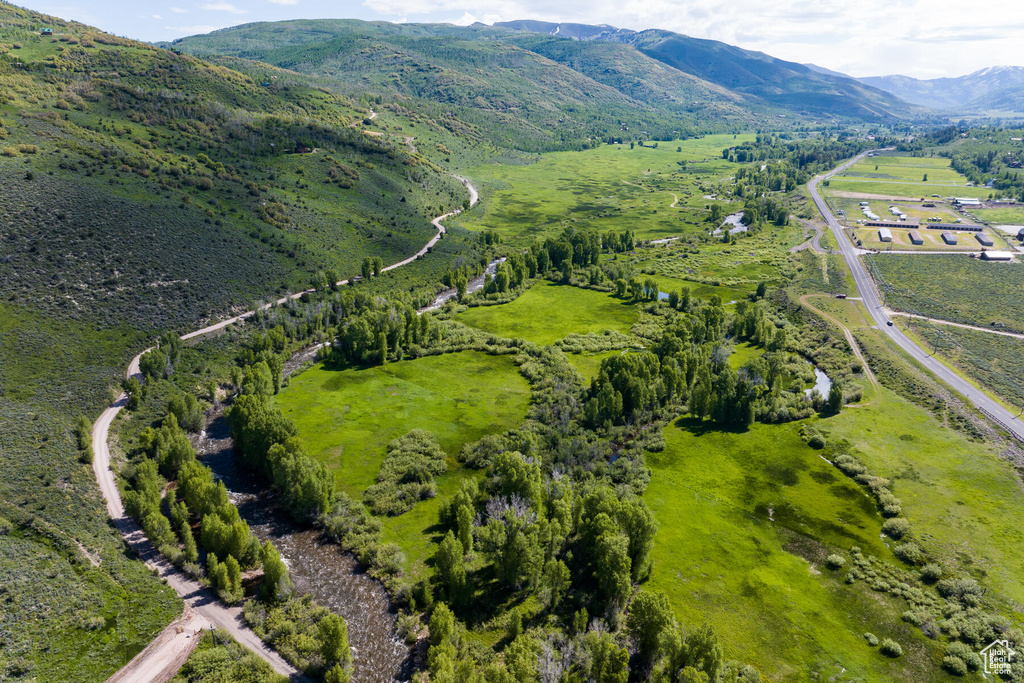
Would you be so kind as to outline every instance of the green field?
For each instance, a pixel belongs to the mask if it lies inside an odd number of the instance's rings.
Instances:
[[[847,552],[853,544],[878,557],[892,557],[879,538],[881,520],[872,501],[855,484],[823,460],[797,436],[797,425],[756,425],[745,433],[703,431],[683,419],[666,429],[666,450],[647,456],[653,474],[645,498],[660,522],[654,553],[655,567],[649,587],[665,591],[681,620],[693,628],[708,620],[725,634],[726,657],[746,657],[772,681],[826,680],[846,669],[853,680],[929,680],[924,664],[936,646],[897,619],[902,601],[887,598],[860,585],[846,586],[822,562],[835,547]],[[884,658],[864,642],[864,631],[898,640],[904,646],[905,656],[895,661]]]
[[[563,338],[570,333],[602,333],[608,330],[628,333],[638,314],[635,304],[615,297],[610,294],[547,282],[543,282],[536,285],[512,302],[502,305],[471,308],[455,318],[465,324],[502,337],[524,339],[540,344],[548,344]]]
[[[999,207],[1001,208],[981,209],[972,209],[971,213],[978,217],[978,219],[994,225],[1024,225],[1024,208],[1018,207]]]
[[[407,570],[415,575],[433,549],[428,529],[437,523],[437,507],[442,497],[453,493],[465,471],[458,468],[454,458],[465,443],[515,427],[526,415],[531,390],[508,356],[492,356],[477,352],[462,352],[362,369],[331,370],[319,365],[294,377],[275,402],[296,425],[309,453],[324,462],[335,474],[340,489],[360,500],[366,488],[374,483],[388,442],[416,428],[433,432],[448,455],[450,471],[438,479],[439,497],[419,503],[412,511],[396,518],[385,518],[384,541],[400,543],[407,560]]]
[[[484,199],[476,209],[463,215],[459,223],[472,230],[495,230],[508,240],[522,242],[555,235],[570,224],[579,229],[591,228],[600,231],[631,229],[642,239],[677,235],[689,231],[707,231],[698,226],[705,217],[706,195],[717,197],[736,167],[721,158],[721,149],[749,140],[751,136],[712,135],[698,139],[659,143],[658,148],[623,145],[605,145],[592,150],[546,154],[533,164],[520,166],[481,165],[470,170],[468,175],[483,191]],[[727,206],[742,206],[734,202]]]
[[[953,169],[948,159],[886,155],[864,159],[831,179],[827,189],[828,193],[847,192],[916,198],[923,197],[930,198],[934,193],[941,197],[954,196],[986,198],[993,192],[989,188],[967,186],[968,179]],[[929,180],[924,180],[926,174]]]
[[[876,277],[882,280],[882,289],[888,306],[917,315],[986,327],[1000,322],[1010,331],[1020,331],[1024,329],[1024,264],[990,262],[958,256],[941,255],[922,257],[894,255],[865,256]]]

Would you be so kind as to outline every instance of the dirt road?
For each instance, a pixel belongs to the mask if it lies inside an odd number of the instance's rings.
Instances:
[[[866,376],[874,387],[877,393],[880,389],[880,385],[866,361],[850,330],[837,319],[816,307],[807,300],[811,298],[832,298],[828,295],[822,294],[808,294],[800,297],[799,302],[813,312],[836,325],[843,331],[845,337],[855,356],[861,363]]]
[[[219,602],[214,593],[178,570],[159,554],[133,519],[126,515],[111,465],[109,430],[114,420],[127,403],[128,397],[123,392],[100,416],[93,425],[92,440],[94,453],[93,468],[97,482],[106,502],[107,512],[129,546],[134,549],[142,560],[171,586],[185,602],[189,626],[192,630],[214,626],[223,628],[237,641],[263,658],[279,673],[297,681],[309,680],[266,645],[245,624],[240,607],[228,607]],[[173,677],[195,645],[195,638],[186,637],[180,619],[164,629],[150,645],[107,681],[113,682],[130,681],[134,683],[164,683]],[[445,231],[442,221],[461,212],[456,210],[433,219],[432,224],[438,229],[435,235],[417,254],[382,269],[386,271],[407,265],[428,252],[437,242]],[[215,332],[254,315],[256,311],[250,311],[180,336],[183,341]],[[126,371],[126,377],[141,378],[139,362],[146,349],[132,359]],[[479,192],[466,178],[454,176],[468,188],[471,207],[479,201]],[[279,298],[278,303],[284,303],[314,289]],[[338,285],[347,285],[349,280],[341,280]]]

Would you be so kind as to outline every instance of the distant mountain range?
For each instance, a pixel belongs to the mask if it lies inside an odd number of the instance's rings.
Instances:
[[[906,101],[934,109],[970,112],[1024,112],[1024,67],[1012,66],[996,66],[985,68],[961,77],[923,80],[900,75],[858,78],[860,82],[891,93]]]

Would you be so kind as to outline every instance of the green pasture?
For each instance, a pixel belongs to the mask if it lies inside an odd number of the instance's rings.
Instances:
[[[388,442],[416,428],[433,432],[449,457],[449,472],[438,479],[438,497],[417,504],[412,511],[398,517],[384,519],[384,541],[399,543],[406,556],[408,570],[416,574],[433,551],[429,530],[437,521],[437,507],[442,496],[453,494],[465,471],[457,467],[454,458],[464,444],[514,427],[525,417],[530,396],[529,386],[508,356],[492,356],[477,352],[462,352],[367,368],[335,370],[319,365],[294,377],[275,399],[284,414],[294,421],[309,453],[326,464],[335,474],[340,489],[360,500],[366,488],[374,483]]]
[[[469,169],[468,175],[484,194],[480,207],[461,216],[458,223],[472,230],[495,230],[508,241],[523,242],[555,235],[568,225],[602,231],[631,229],[642,239],[670,236],[696,230],[705,217],[706,196],[721,196],[736,166],[721,158],[721,149],[749,140],[752,136],[714,135],[698,139],[659,143],[655,150],[652,143],[630,149],[629,145],[607,145],[580,152],[560,152],[543,155],[533,164],[518,166],[486,164]]]
[[[918,181],[943,185],[953,185],[962,186],[967,182],[967,178],[952,168],[950,160],[945,158],[898,156],[877,156],[865,158],[835,177],[851,178],[855,177],[893,181]],[[922,180],[926,174],[929,180]]]
[[[953,185],[934,182],[912,182],[899,180],[871,179],[838,176],[831,179],[826,191],[914,198],[929,198],[933,194],[937,194],[941,197],[955,196],[959,197],[988,198],[992,190],[982,187],[968,187],[960,183]]]
[[[462,323],[502,337],[524,339],[540,344],[549,344],[571,333],[601,333],[610,330],[627,333],[639,316],[634,302],[616,298],[612,294],[546,282],[534,286],[518,298],[508,304],[470,308],[455,318]]]
[[[728,656],[749,660],[772,681],[829,680],[847,670],[843,680],[931,680],[929,662],[937,647],[898,619],[904,602],[869,590],[861,582],[850,587],[841,582],[843,573],[825,568],[824,557],[837,550],[849,559],[849,547],[856,545],[875,557],[891,558],[891,554],[879,538],[881,521],[872,498],[800,440],[796,425],[755,425],[747,432],[723,432],[684,418],[665,429],[665,451],[647,455],[652,477],[645,498],[660,523],[653,553],[655,567],[648,588],[666,591],[678,617],[691,629],[708,620],[728,636],[722,640]],[[903,645],[905,654],[898,660],[887,659],[865,643],[863,632],[894,638]]]
[[[999,207],[1001,208],[979,209],[972,209],[971,213],[981,220],[994,225],[1024,225],[1024,208],[1018,207]]]

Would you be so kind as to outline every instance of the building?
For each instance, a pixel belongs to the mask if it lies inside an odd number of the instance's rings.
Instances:
[[[953,204],[962,208],[966,207],[981,208],[981,200],[974,198],[953,198]]]
[[[1013,261],[1013,253],[1006,251],[1000,251],[990,250],[981,252],[981,259],[988,261]]]
[[[1022,241],[1024,241],[1024,228],[1021,228],[1017,235],[1017,238]]]
[[[895,228],[899,229],[914,228],[918,227],[920,225],[915,221],[901,222],[889,220],[865,220],[864,225],[869,227],[886,228]]]
[[[994,241],[988,236],[982,233],[976,233],[975,237],[979,243],[983,246],[988,247],[994,246]]]
[[[917,245],[923,245],[924,241],[920,233],[916,230],[909,230],[909,238],[912,244]]]
[[[957,236],[953,233],[948,231],[944,231],[941,236],[944,242],[948,245],[957,245]]]
[[[956,224],[935,223],[927,225],[928,229],[942,230],[945,229],[953,229],[959,231],[963,231],[979,233],[984,230],[984,226],[972,224]]]
[[[880,241],[885,242],[892,242],[892,234],[889,228],[883,227],[879,229],[878,233]]]

